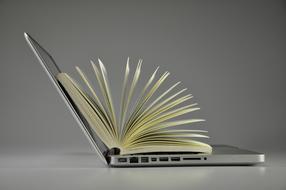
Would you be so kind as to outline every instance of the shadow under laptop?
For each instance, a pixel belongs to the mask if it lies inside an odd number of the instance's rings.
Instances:
[[[1,163],[0,167],[5,178],[11,174],[17,181],[24,182],[33,179],[35,185],[46,185],[51,187],[55,184],[64,182],[64,188],[76,189],[84,187],[88,189],[166,189],[177,189],[178,185],[182,189],[202,189],[214,185],[214,189],[219,189],[221,183],[225,183],[225,185],[231,187],[235,183],[239,185],[240,183],[237,179],[244,181],[244,183],[253,183],[254,180],[263,184],[263,179],[273,171],[263,166],[256,166],[252,167],[246,166],[228,166],[223,167],[217,166],[207,166],[169,167],[148,167],[126,168],[112,168],[104,165],[95,153],[86,151],[79,152],[79,151],[55,151],[48,153],[30,153],[23,155],[0,155]],[[53,180],[53,185],[48,182]]]
[[[213,166],[209,167],[203,166],[205,167],[196,166],[192,167],[153,167],[149,168],[145,167],[137,168],[109,168],[106,174],[110,180],[117,184],[117,189],[123,189],[127,186],[132,189],[136,189],[139,187],[143,187],[146,189],[160,189],[164,188],[171,189],[177,189],[178,185],[183,189],[204,189],[204,187],[207,187],[212,184],[216,184],[216,180],[222,182],[226,180],[225,182],[230,184],[238,181],[235,180],[239,178],[241,179],[245,177],[244,181],[250,180],[245,176],[254,176],[257,180],[261,180],[264,176],[266,171],[265,167],[261,166],[249,167],[245,166],[237,167],[225,167]]]
[[[70,151],[54,151],[56,150],[50,151],[41,152],[39,151],[36,150],[32,151],[16,152],[1,154],[0,159],[1,160],[0,164],[0,168],[58,168],[84,168],[88,169],[97,168],[107,168],[94,152],[89,152],[85,151],[81,152],[77,151],[76,152]]]

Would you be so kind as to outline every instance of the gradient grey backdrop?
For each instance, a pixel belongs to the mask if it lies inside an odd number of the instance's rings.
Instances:
[[[204,126],[210,133],[210,143],[225,143],[262,151],[269,152],[285,150],[286,139],[285,135],[286,91],[285,87],[286,75],[286,1],[134,1],[89,1],[85,2],[15,1],[0,1],[0,84],[1,88],[0,99],[0,151],[34,150],[47,151],[59,150],[90,151],[90,146],[58,94],[24,40],[23,32],[28,32],[44,46],[52,54],[59,65],[65,71],[75,75],[74,66],[79,64],[85,71],[90,68],[89,58],[101,57],[110,72],[114,95],[118,96],[122,79],[122,72],[127,56],[131,57],[134,63],[139,58],[144,58],[143,73],[148,74],[157,66],[161,66],[161,72],[167,70],[172,74],[169,81],[181,80],[194,96],[202,109],[201,114],[207,121]]]

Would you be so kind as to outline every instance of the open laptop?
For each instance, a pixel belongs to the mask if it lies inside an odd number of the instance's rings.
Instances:
[[[26,33],[24,33],[25,39],[38,59],[47,74],[76,120],[92,146],[95,150],[103,162],[107,165],[117,167],[125,167],[148,166],[171,166],[204,165],[252,165],[262,163],[264,162],[264,154],[242,149],[236,147],[224,145],[212,145],[213,149],[212,154],[200,154],[176,152],[168,153],[150,153],[126,155],[114,155],[104,144],[95,134],[91,132],[92,130],[88,123],[84,118],[62,86],[56,79],[56,75],[61,72],[58,66],[52,57],[39,43]]]

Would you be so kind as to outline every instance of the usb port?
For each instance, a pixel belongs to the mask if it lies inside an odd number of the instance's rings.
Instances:
[[[118,158],[118,162],[127,162],[127,158]]]
[[[171,157],[171,161],[180,161],[180,157]]]
[[[138,157],[131,157],[130,159],[130,163],[138,163]]]
[[[162,161],[168,161],[168,157],[160,157],[159,160]]]
[[[151,162],[152,160],[153,162],[157,161],[157,158],[151,158]]]
[[[147,157],[141,157],[141,163],[148,163],[149,162],[149,158]]]

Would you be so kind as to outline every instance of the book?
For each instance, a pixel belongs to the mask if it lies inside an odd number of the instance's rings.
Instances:
[[[165,152],[179,152],[208,153],[212,153],[212,147],[206,143],[197,140],[197,139],[208,138],[207,131],[190,128],[192,124],[204,121],[204,119],[197,119],[188,117],[187,119],[178,119],[178,117],[199,110],[197,103],[189,103],[185,105],[192,98],[192,94],[183,95],[187,88],[171,93],[181,82],[177,82],[162,93],[156,96],[160,87],[170,74],[169,72],[165,72],[157,78],[159,66],[151,75],[142,89],[136,89],[140,92],[134,104],[131,108],[131,102],[134,98],[135,91],[140,77],[142,64],[142,59],[140,59],[133,74],[131,73],[129,57],[126,64],[122,87],[120,106],[120,113],[116,114],[106,68],[99,58],[97,65],[91,60],[91,65],[94,72],[99,89],[95,89],[84,72],[78,66],[76,69],[81,79],[85,86],[85,90],[71,77],[66,73],[59,73],[56,78],[66,91],[91,127],[93,131],[109,149],[115,148],[119,149],[119,155],[144,153]],[[188,125],[185,128],[179,127]]]

